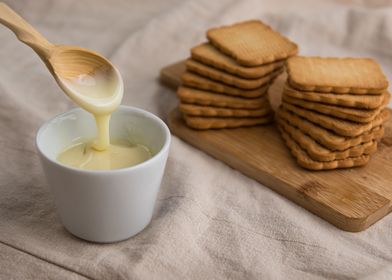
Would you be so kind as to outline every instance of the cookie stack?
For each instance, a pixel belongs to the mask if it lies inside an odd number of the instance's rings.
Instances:
[[[299,57],[290,58],[287,62],[288,79],[283,91],[282,104],[277,113],[280,132],[291,152],[301,167],[313,170],[322,170],[340,168],[346,168],[364,165],[369,161],[370,157],[377,149],[377,142],[384,134],[383,124],[389,116],[389,110],[384,108],[388,105],[390,95],[387,91],[388,82],[379,65],[373,59],[355,58],[337,58]]]
[[[207,33],[208,43],[204,43],[191,49],[191,58],[186,61],[186,71],[182,76],[182,86],[178,88],[177,94],[180,100],[179,110],[181,111],[188,126],[197,129],[223,128],[249,126],[269,123],[274,119],[268,98],[268,88],[273,81],[283,70],[285,60],[297,53],[297,45],[273,30],[260,21],[252,20],[228,26],[210,29]]]

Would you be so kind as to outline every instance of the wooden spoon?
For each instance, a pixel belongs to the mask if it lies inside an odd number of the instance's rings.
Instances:
[[[59,85],[71,99],[83,108],[94,114],[108,114],[115,110],[121,102],[123,93],[123,84],[121,76],[118,70],[105,58],[97,53],[90,50],[74,46],[58,45],[51,43],[28,23],[9,7],[5,3],[0,3],[0,23],[4,25],[14,32],[18,39],[29,46],[38,54],[54,77]],[[69,82],[74,80],[81,76],[86,75],[94,77],[97,72],[101,73],[99,77],[102,77],[102,73],[107,82],[113,85],[111,92],[103,100],[102,98],[97,102],[85,92],[81,92],[69,86]]]

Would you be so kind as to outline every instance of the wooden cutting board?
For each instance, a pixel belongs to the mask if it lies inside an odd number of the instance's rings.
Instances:
[[[188,128],[183,121],[179,112],[175,110],[169,114],[168,122],[171,132],[185,141],[225,163],[231,167],[256,180],[341,229],[354,232],[361,231],[365,229],[388,214],[392,209],[392,118],[385,125],[386,133],[379,145],[377,153],[373,155],[369,163],[365,167],[327,171],[308,171],[298,166],[281,139],[279,133],[274,125],[245,128],[199,131]],[[161,82],[174,88],[180,84],[179,77],[185,68],[182,62],[162,69],[161,74]],[[277,81],[271,88],[269,93],[275,107],[279,104],[281,83]]]

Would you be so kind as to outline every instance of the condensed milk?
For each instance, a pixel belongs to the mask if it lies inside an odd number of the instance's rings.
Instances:
[[[135,165],[149,159],[152,155],[149,148],[139,143],[132,143],[126,139],[121,139],[111,142],[109,132],[109,126],[111,113],[117,109],[121,102],[123,94],[123,85],[121,77],[117,69],[107,67],[103,67],[92,74],[82,74],[70,79],[59,78],[62,87],[75,103],[93,115],[95,119],[97,128],[97,136],[95,140],[87,140],[74,143],[61,152],[57,159],[60,162],[66,165],[82,169],[97,170],[107,170],[123,168]]]

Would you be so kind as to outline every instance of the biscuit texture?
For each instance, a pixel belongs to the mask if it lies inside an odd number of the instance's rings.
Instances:
[[[298,143],[293,140],[283,129],[280,129],[281,135],[285,142],[291,153],[296,159],[298,164],[302,167],[311,170],[328,170],[342,168],[348,168],[365,165],[369,160],[370,156],[365,154],[357,157],[351,157],[343,159],[338,159],[330,161],[315,161],[302,149]]]
[[[354,146],[342,151],[333,151],[326,148],[320,144],[315,140],[307,135],[297,128],[291,125],[287,122],[279,118],[278,121],[280,128],[284,130],[302,149],[306,151],[310,158],[316,161],[331,161],[340,159],[344,159],[350,157],[357,157],[365,154],[369,155],[373,153],[377,150],[377,142],[373,140]]]
[[[207,31],[207,37],[210,42],[224,53],[232,57],[240,64],[246,66],[257,66],[279,60],[285,59],[296,54],[298,50],[297,45],[288,39],[272,29],[267,25],[258,20],[251,20],[223,27],[213,28]]]
[[[273,116],[274,115],[270,114],[263,117],[255,118],[233,118],[211,117],[198,117],[186,115],[183,115],[185,122],[189,127],[200,130],[212,129],[231,128],[250,126],[254,126],[258,125],[267,124],[273,121]]]
[[[249,90],[259,88],[263,86],[272,82],[274,78],[283,72],[283,68],[279,68],[270,73],[265,76],[255,79],[247,79],[236,76],[214,68],[203,64],[189,58],[186,62],[186,66],[188,71],[194,72],[200,75],[211,79],[220,82],[243,89]]]
[[[356,137],[346,137],[338,135],[329,130],[315,124],[303,118],[298,116],[282,107],[280,107],[277,112],[278,120],[282,119],[294,127],[299,129],[305,134],[309,136],[328,149],[334,151],[343,151],[348,149],[351,147],[374,140],[380,140],[384,134],[384,129],[381,125],[373,128],[369,131]]]
[[[192,87],[197,89],[221,93],[228,95],[241,97],[246,98],[257,98],[266,95],[268,91],[269,83],[257,89],[251,90],[247,90],[241,89],[220,83],[191,72],[186,72],[181,76],[182,84],[186,86]]]
[[[334,105],[349,107],[360,109],[375,109],[381,106],[386,97],[390,95],[387,91],[379,95],[371,95],[367,94],[362,95],[352,94],[344,94],[324,93],[308,91],[300,91],[293,88],[286,83],[284,87],[284,94],[291,97],[308,101],[327,104]]]
[[[326,115],[343,119],[356,122],[365,123],[371,122],[375,119],[382,109],[384,109],[388,103],[389,99],[385,97],[384,102],[381,106],[376,109],[364,110],[366,109],[359,109],[337,106],[319,103],[312,102],[290,97],[284,94],[283,96],[283,100],[288,103],[299,106],[303,108],[315,111]]]
[[[288,59],[287,62],[288,79],[291,86],[297,89],[306,91],[363,94],[379,94],[386,90],[388,86],[388,82],[378,63],[371,59],[365,58],[332,58],[310,57],[297,56]]]
[[[376,116],[374,120],[368,123],[358,123],[332,117],[312,111],[304,109],[300,107],[290,104],[286,102],[282,102],[282,107],[316,124],[332,131],[341,136],[354,137],[358,136],[364,133],[369,131],[373,128],[381,125],[386,121],[389,116],[389,111],[384,109]]]
[[[179,103],[179,109],[183,114],[191,116],[217,117],[260,117],[265,116],[272,113],[272,109],[268,106],[258,109],[253,110],[241,109],[237,109],[225,108],[209,106],[203,106],[191,104]]]
[[[267,95],[260,98],[251,99],[247,99],[238,97],[228,96],[211,92],[196,89],[185,87],[179,87],[177,90],[177,95],[181,102],[185,103],[203,105],[207,106],[224,107],[236,109],[259,109],[264,107],[269,106]]]
[[[212,45],[208,43],[203,43],[191,49],[191,56],[193,59],[202,63],[224,71],[231,74],[244,78],[250,79],[254,79],[262,77],[270,73],[279,68],[283,67],[285,63],[283,60],[270,63],[254,67],[245,67],[236,62],[233,58],[224,54]]]

